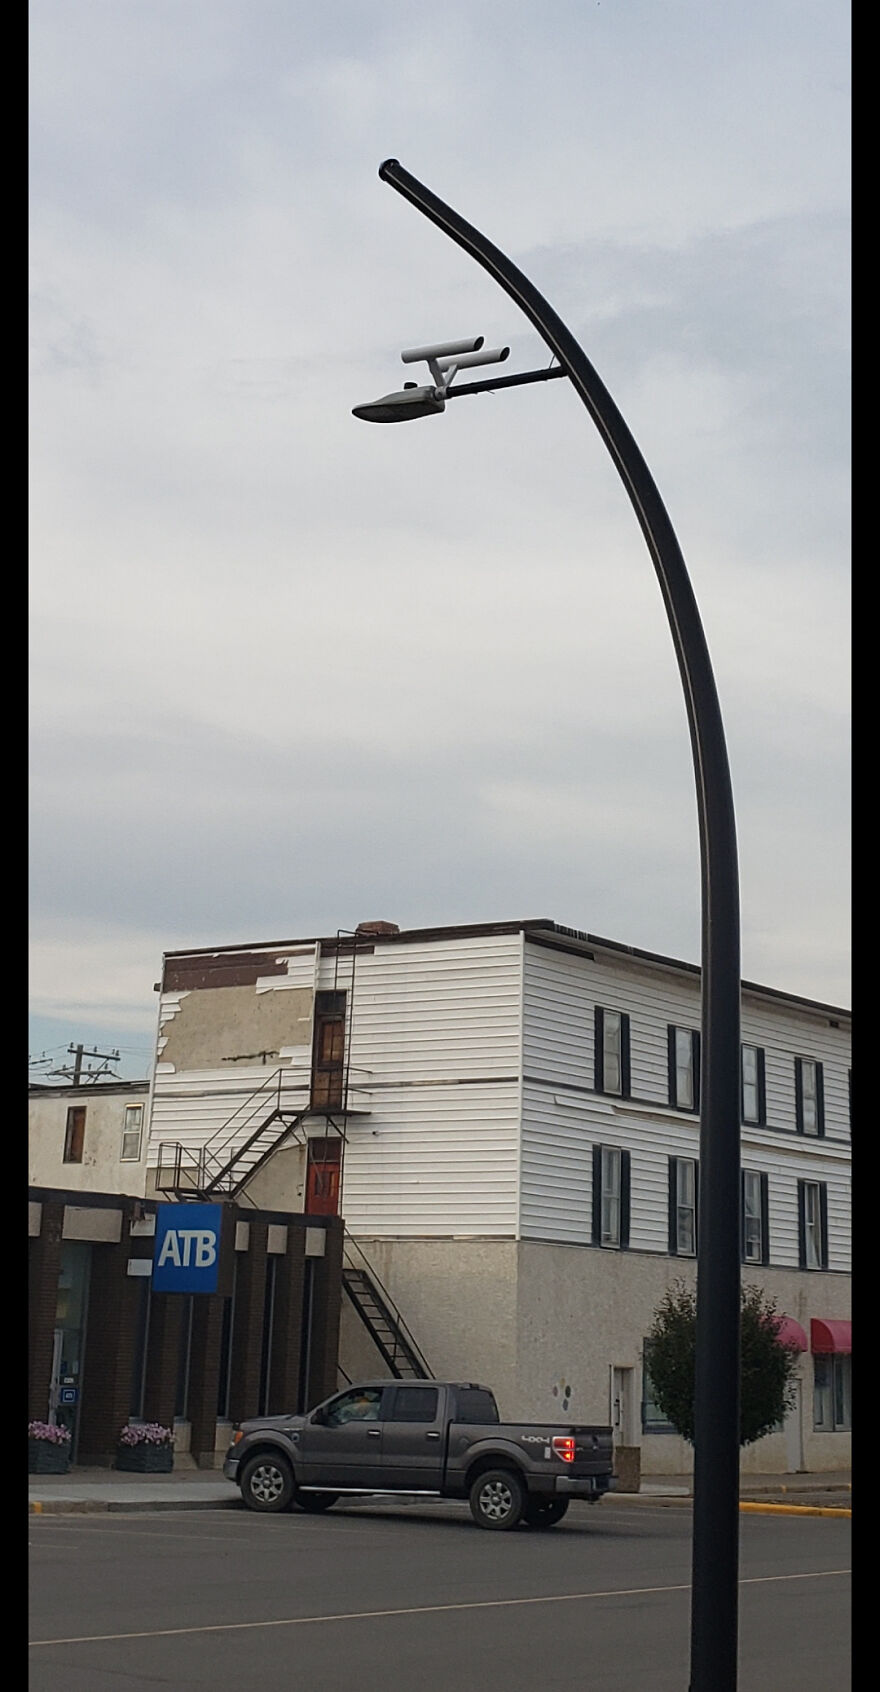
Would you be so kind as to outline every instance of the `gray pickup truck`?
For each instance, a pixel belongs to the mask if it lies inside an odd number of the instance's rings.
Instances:
[[[383,1494],[468,1499],[475,1524],[489,1530],[511,1529],[521,1522],[533,1528],[550,1528],[562,1519],[572,1498],[595,1504],[612,1485],[612,1429],[607,1426],[502,1423],[492,1391],[476,1384],[379,1380],[347,1388],[308,1413],[247,1420],[237,1427],[224,1462],[224,1475],[239,1486],[245,1504],[254,1511],[277,1512],[297,1507],[310,1513],[326,1510],[341,1497]]]

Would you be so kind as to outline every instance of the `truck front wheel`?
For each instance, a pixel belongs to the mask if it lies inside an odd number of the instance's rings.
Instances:
[[[472,1517],[477,1526],[488,1530],[501,1531],[514,1528],[522,1519],[526,1505],[526,1493],[519,1476],[511,1469],[487,1470],[478,1476],[471,1486],[469,1500]]]
[[[244,1503],[251,1510],[267,1513],[276,1513],[288,1510],[291,1506],[294,1494],[294,1478],[290,1466],[282,1456],[267,1452],[255,1456],[244,1464],[240,1482],[240,1489]]]

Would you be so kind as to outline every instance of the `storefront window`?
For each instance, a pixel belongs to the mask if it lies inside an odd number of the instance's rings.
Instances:
[[[84,1351],[92,1245],[79,1241],[65,1241],[62,1246],[57,1293],[52,1375],[50,1394],[50,1422],[69,1428],[72,1441],[71,1457],[75,1460],[83,1375],[82,1362]]]

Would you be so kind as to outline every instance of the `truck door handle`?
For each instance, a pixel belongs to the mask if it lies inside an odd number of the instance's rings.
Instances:
[[[381,1438],[381,1430],[377,1429],[368,1429],[368,1437],[372,1439],[377,1439]]]
[[[428,1431],[425,1437],[429,1440],[439,1440],[440,1436],[439,1431]]]

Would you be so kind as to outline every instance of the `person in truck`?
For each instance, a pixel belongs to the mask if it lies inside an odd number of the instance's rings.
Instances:
[[[378,1420],[380,1416],[380,1408],[381,1396],[380,1392],[364,1390],[357,1398],[347,1400],[340,1408],[338,1416],[333,1419],[340,1425],[354,1420],[371,1421]]]

